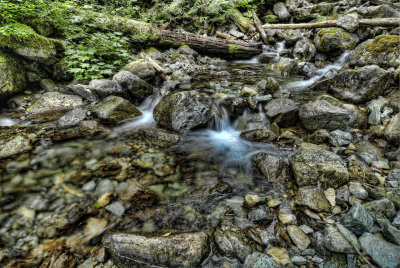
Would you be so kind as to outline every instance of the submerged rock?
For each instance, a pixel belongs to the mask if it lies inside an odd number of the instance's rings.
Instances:
[[[26,25],[18,23],[13,23],[2,27],[2,31],[0,31],[0,48],[7,48],[12,50],[16,54],[23,57],[36,62],[46,65],[52,65],[57,61],[56,56],[57,52],[55,46],[53,42],[37,34],[33,29]],[[5,32],[10,34],[4,34]]]
[[[107,123],[115,123],[131,118],[137,117],[143,115],[138,109],[134,107],[132,103],[120,97],[114,96],[110,96],[101,101],[100,103],[93,107],[92,111],[102,122]]]
[[[354,103],[364,103],[384,94],[392,85],[394,81],[392,73],[383,69],[376,65],[372,65],[357,69],[348,69],[339,72],[336,76],[331,79],[321,83],[320,85],[326,88],[334,94],[337,98]]]
[[[329,53],[333,53],[337,55],[347,50],[354,49],[357,45],[359,43],[359,39],[357,35],[349,33],[344,30],[340,28],[326,28],[328,29],[323,29],[318,32],[315,38],[314,42],[317,48],[320,52]]]
[[[364,233],[359,239],[363,251],[367,253],[374,261],[377,264],[381,267],[392,268],[396,268],[400,266],[400,247],[390,243],[376,236],[371,233]]]
[[[141,129],[140,128],[139,133],[146,141],[151,143],[151,144],[166,148],[171,146],[174,145],[180,141],[180,136],[176,134],[164,129],[152,128],[147,128],[145,129]]]
[[[349,59],[349,64],[353,66],[378,65],[383,68],[398,67],[400,63],[400,54],[399,50],[400,44],[400,37],[397,35],[380,35],[372,39],[368,40],[360,45],[355,49],[351,53]]]
[[[298,152],[289,158],[289,162],[291,166],[297,185],[301,186],[314,185],[321,183],[324,188],[328,188],[331,187],[335,189],[348,182],[349,178],[349,174],[345,163],[341,157],[329,151],[323,150],[303,150]]]
[[[63,115],[67,112],[76,108],[83,105],[82,98],[78,96],[72,95],[63,94],[58,92],[46,92],[31,105],[26,111],[27,116],[31,119],[34,119],[42,122],[45,121],[49,121],[57,119]]]
[[[206,125],[213,115],[210,109],[209,101],[207,97],[193,90],[194,91],[187,91],[170,93],[161,100],[154,110],[154,119],[161,125],[175,131],[187,131],[202,126]]]
[[[103,244],[115,262],[121,267],[136,267],[151,266],[174,267],[198,267],[209,252],[208,235],[202,232],[196,233],[187,233],[175,234],[163,237],[145,237],[140,235],[120,233],[110,234],[104,238]]]
[[[26,85],[26,74],[22,66],[19,61],[7,54],[0,51],[0,98],[18,93],[24,89]]]
[[[300,120],[307,130],[314,131],[320,129],[334,130],[338,129],[342,130],[346,130],[347,125],[349,121],[350,117],[347,111],[339,107],[335,106],[324,100],[317,100],[317,101],[310,103],[305,104],[301,106],[299,110],[299,114]]]
[[[119,85],[128,92],[130,92],[132,96],[136,98],[136,99],[143,100],[147,97],[153,93],[153,86],[148,83],[137,76],[128,71],[121,71],[114,75],[113,80],[119,83]]]

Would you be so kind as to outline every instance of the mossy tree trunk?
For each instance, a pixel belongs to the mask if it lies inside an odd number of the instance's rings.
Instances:
[[[254,44],[241,41],[220,39],[212,37],[206,37],[188,33],[178,33],[166,30],[159,29],[148,23],[133,20],[121,17],[101,14],[96,12],[77,9],[75,9],[74,12],[88,21],[95,20],[97,25],[106,29],[110,29],[121,32],[127,35],[131,35],[135,39],[148,42],[155,46],[179,47],[183,45],[187,45],[199,52],[210,55],[215,55],[228,58],[249,58],[262,52],[261,43]]]

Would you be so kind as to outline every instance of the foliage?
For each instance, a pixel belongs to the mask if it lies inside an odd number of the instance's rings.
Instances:
[[[69,58],[68,65],[70,68],[70,72],[73,73],[75,78],[79,80],[88,79],[97,79],[111,76],[116,71],[117,71],[128,62],[133,59],[128,49],[129,45],[129,39],[118,32],[106,33],[96,32],[75,46],[71,45],[67,49],[66,54]]]

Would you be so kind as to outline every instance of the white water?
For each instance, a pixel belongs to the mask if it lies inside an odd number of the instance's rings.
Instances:
[[[15,119],[14,119],[6,117],[0,116],[0,127],[7,127],[15,125],[19,123],[20,121],[21,120]]]
[[[332,64],[317,70],[316,75],[309,79],[308,80],[298,81],[288,84],[285,86],[288,90],[292,91],[301,90],[305,89],[312,85],[318,81],[326,74],[333,69],[337,69],[339,70],[346,64],[349,54],[349,52],[345,52]]]
[[[276,51],[271,51],[267,46],[263,45],[262,50],[263,50],[262,54],[278,56],[280,56],[280,54],[283,50],[284,49],[285,41],[281,41],[283,42],[277,42],[275,45],[275,47]],[[258,55],[248,60],[238,60],[234,61],[235,63],[248,64],[253,64],[260,63],[258,59],[259,55]]]

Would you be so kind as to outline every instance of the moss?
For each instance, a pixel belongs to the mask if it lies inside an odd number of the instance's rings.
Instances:
[[[156,48],[152,47],[149,48],[144,51],[144,53],[148,54],[153,52],[157,52],[158,50]]]
[[[180,55],[178,52],[174,54],[171,58],[172,61],[173,59],[173,61],[177,59]]]
[[[328,29],[323,29],[321,30],[317,33],[320,38],[320,43],[318,47],[320,51],[327,52],[328,52],[336,47],[338,49],[345,50],[349,49],[353,49],[356,47],[357,43],[351,35],[347,32],[339,28],[326,28]],[[334,36],[328,43],[324,39],[327,35]]]
[[[4,95],[8,96],[9,95],[14,94],[24,89],[26,85],[26,77],[25,72],[23,68],[16,59],[0,51],[0,96]]]
[[[178,48],[191,48],[187,45],[183,45]]]
[[[400,37],[396,35],[380,35],[374,39],[374,41],[365,45],[364,49],[374,55],[382,53],[394,53],[399,54],[400,44]]]
[[[237,54],[240,50],[238,45],[234,44],[230,44],[228,45],[229,47],[229,53],[232,54]]]
[[[0,47],[5,48],[17,48],[29,46],[29,47],[36,48],[40,49],[41,42],[45,42],[52,46],[52,43],[36,33],[32,28],[24,24],[16,23],[12,23],[14,24],[9,24],[0,28]]]
[[[275,23],[279,21],[278,16],[274,15],[268,15],[263,18],[266,23]]]

